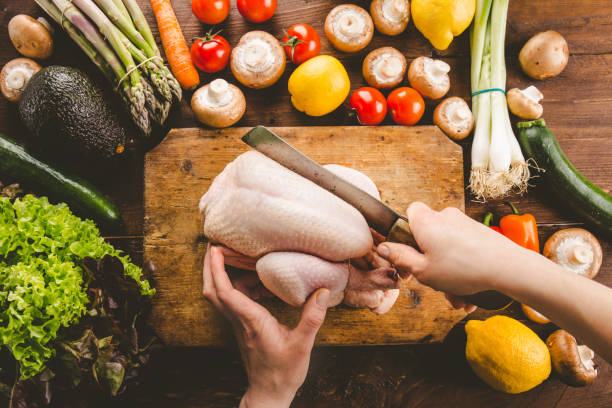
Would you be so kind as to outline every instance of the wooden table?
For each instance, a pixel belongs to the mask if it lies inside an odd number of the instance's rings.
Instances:
[[[459,324],[449,335],[444,343],[404,347],[348,348],[319,348],[314,350],[309,376],[293,407],[435,407],[439,406],[534,407],[612,407],[612,368],[598,357],[600,376],[589,388],[569,388],[553,377],[529,393],[513,396],[494,391],[478,380],[463,359],[464,338],[463,324]],[[608,0],[512,0],[510,8],[507,39],[508,87],[524,87],[534,82],[521,73],[517,63],[518,50],[536,32],[551,29],[561,32],[569,43],[571,57],[567,69],[557,78],[536,84],[545,95],[544,116],[569,157],[584,175],[605,189],[612,187],[612,35],[612,3]],[[161,352],[153,361],[144,385],[118,400],[112,406],[185,407],[235,407],[246,386],[246,378],[236,350],[174,349]],[[63,164],[90,178],[121,205],[127,225],[124,235],[112,238],[113,243],[129,251],[139,262],[142,257],[142,158],[135,155],[122,163],[105,168],[77,162]],[[321,118],[309,118],[295,111],[290,105],[286,82],[291,71],[291,66],[275,86],[263,91],[246,90],[248,112],[238,125],[301,126],[350,124],[341,110]],[[469,98],[468,38],[463,34],[445,53],[436,53],[412,25],[397,39],[376,34],[367,51],[387,44],[398,48],[409,58],[425,55],[441,55],[452,67],[452,86],[450,94]],[[241,34],[252,29],[265,29],[280,38],[283,29],[296,22],[309,22],[323,35],[322,24],[332,2],[309,0],[282,0],[274,18],[264,25],[247,24],[233,7],[231,16],[221,27],[231,44],[236,44]],[[514,199],[520,209],[534,213],[539,223],[542,242],[557,229],[580,224],[565,204],[537,185],[526,196]],[[42,15],[33,1],[2,0],[0,10],[0,65],[19,55],[9,43],[6,26],[10,18],[19,13]],[[58,33],[56,54],[45,64],[67,64],[81,68],[96,78],[101,77],[76,46]],[[28,141],[31,148],[36,148],[17,119],[15,107],[1,99],[0,104],[0,132]],[[353,89],[363,85],[360,65],[366,51],[350,55],[335,52],[323,36],[321,53],[337,55],[349,70]],[[174,5],[187,39],[204,33],[205,29],[191,13],[188,0],[174,0]],[[479,220],[488,209],[500,214],[506,211],[499,202],[480,204],[467,199],[466,208],[469,215]],[[171,116],[172,127],[196,126],[187,99]],[[602,240],[605,253],[603,266],[597,280],[612,287],[612,244]],[[422,124],[431,124],[434,104],[429,103]],[[469,172],[469,141],[464,144],[466,176]],[[507,313],[524,321],[519,309],[513,306]],[[545,336],[553,327],[534,327]],[[147,15],[151,17],[147,0],[140,0]],[[470,318],[485,318],[488,313],[476,312]],[[202,74],[202,81],[209,82],[213,77]]]

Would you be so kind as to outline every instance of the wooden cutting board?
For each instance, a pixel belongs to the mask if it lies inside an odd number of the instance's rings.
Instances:
[[[240,128],[209,130],[194,128],[172,130],[161,144],[146,156],[144,201],[145,211],[145,234],[144,241],[145,259],[152,260],[156,267],[154,279],[157,290],[151,317],[153,325],[165,343],[176,346],[202,346],[231,344],[232,333],[229,326],[202,296],[202,267],[206,244],[198,211],[199,199],[207,190],[216,175],[231,161],[249,148],[239,139],[250,129]],[[411,201],[421,200],[437,209],[454,206],[464,209],[464,180],[461,148],[450,140],[436,127],[386,127],[289,127],[272,129],[291,144],[322,164],[334,163],[352,167],[368,175],[378,186],[384,202],[402,214]],[[340,306],[330,310],[317,338],[317,344],[336,345],[374,345],[420,343],[441,341],[452,327],[465,316],[465,312],[452,309],[442,293],[411,281],[403,283],[399,299],[389,313],[379,317],[368,310],[358,310]],[[292,326],[298,321],[300,311],[275,298],[261,302],[282,322]]]

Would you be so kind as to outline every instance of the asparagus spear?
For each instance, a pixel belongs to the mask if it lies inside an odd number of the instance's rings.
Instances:
[[[141,81],[140,73],[137,69],[131,54],[125,47],[121,41],[119,31],[108,18],[95,4],[92,0],[72,0],[72,4],[76,6],[96,24],[101,32],[109,42],[122,62],[127,72],[129,72],[128,78],[130,81],[130,100],[133,106],[139,110],[143,110],[145,106],[145,96],[142,82]],[[67,0],[53,0],[56,1],[69,1]]]
[[[147,98],[147,109],[151,118],[160,125],[164,123],[168,115],[171,102],[165,100],[159,101],[154,98]],[[147,80],[143,78],[145,93],[154,95],[154,91],[153,87]]]
[[[116,5],[115,6],[114,0],[95,0],[105,16],[133,42],[135,46],[143,50],[146,56],[149,57],[156,55],[154,51],[140,33],[135,28],[129,16],[124,16]]]
[[[70,37],[100,69],[109,82],[114,83],[117,79],[116,69],[113,69],[109,63],[109,58],[103,58],[103,52],[95,48],[90,40],[69,21],[69,17],[67,13],[63,13],[66,18],[62,17],[62,13],[51,0],[35,0],[38,5],[54,20],[64,29]],[[116,61],[122,71],[123,68],[110,49],[108,49],[113,56],[112,60]],[[88,20],[84,20],[85,23],[89,23]]]
[[[36,0],[40,7],[59,24],[100,69],[110,83],[115,84],[124,76],[126,72],[114,52],[107,44],[96,29],[82,13],[67,0],[52,0],[56,2],[54,3],[50,0]],[[122,91],[121,96],[124,101],[130,110],[134,121],[138,127],[144,131],[150,129],[147,112],[142,113],[137,109],[132,109],[130,101],[130,91],[129,84],[123,82],[120,86]]]
[[[171,87],[165,75],[164,70],[159,68],[157,64],[152,60],[148,59],[141,50],[134,45],[123,33],[120,33],[121,40],[138,64],[142,64],[141,68],[147,75],[159,93],[168,101],[172,101],[172,94]]]
[[[157,56],[161,56],[159,49],[148,24],[145,17],[136,1],[137,0],[122,0],[128,11],[135,26],[153,50]],[[177,101],[182,99],[182,88],[176,79],[164,64],[162,59],[157,59],[153,61],[158,67],[161,75],[165,77],[166,81],[169,85],[172,93],[175,97]]]
[[[133,0],[125,0],[125,6],[130,14],[128,17],[121,17],[118,8],[114,6],[113,1],[118,2],[122,0],[96,0],[106,13],[115,22],[122,32],[137,47],[142,50],[147,58],[157,57],[161,56],[159,50],[144,16],[138,4]],[[162,58],[158,58],[151,61],[158,69],[149,64],[149,71],[155,76],[150,78],[161,94],[170,102],[172,94],[179,100],[182,98],[182,89],[177,81],[164,64]],[[139,28],[137,32],[134,25]],[[169,88],[165,86],[168,84]]]
[[[113,2],[122,14],[125,17],[131,20],[131,18],[128,11],[122,1],[123,0],[113,0]]]
[[[159,49],[148,24],[144,15],[135,0],[123,0],[122,2],[126,7],[135,26],[143,37],[154,51],[156,55],[161,56]]]

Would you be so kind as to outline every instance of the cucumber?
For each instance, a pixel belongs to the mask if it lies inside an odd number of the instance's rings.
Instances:
[[[38,192],[48,195],[51,199],[60,202],[66,202],[70,208],[81,216],[92,219],[104,228],[115,229],[121,227],[121,214],[116,205],[86,181],[77,177],[65,174],[36,159],[25,151],[23,147],[0,134],[0,176],[6,176],[31,188]]]
[[[582,217],[584,221],[607,235],[612,237],[612,197],[588,180],[575,168],[564,154],[552,132],[547,127],[544,120],[539,120],[518,123],[519,133],[519,141],[523,150],[529,158],[534,159],[537,166],[543,170],[543,178],[551,189],[578,214]]]

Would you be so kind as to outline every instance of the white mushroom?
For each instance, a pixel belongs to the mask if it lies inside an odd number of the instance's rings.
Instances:
[[[12,60],[5,64],[0,73],[0,88],[3,96],[11,102],[17,102],[32,76],[43,68],[33,60],[25,58],[18,58]]]
[[[455,140],[461,140],[466,138],[472,130],[474,123],[473,115],[467,103],[461,97],[450,97],[443,100],[436,108],[434,112],[434,123],[439,127],[450,137]]]
[[[372,51],[367,55],[363,62],[362,71],[364,78],[369,85],[376,88],[386,89],[393,88],[401,83],[406,72],[407,64],[406,60],[402,53],[392,47],[383,47]]]
[[[543,98],[543,94],[534,86],[530,86],[522,90],[515,88],[512,89],[507,92],[507,103],[510,110],[513,114],[523,119],[537,119],[541,117],[543,113],[543,108],[540,102]]]
[[[343,4],[332,9],[327,16],[325,22],[325,32],[328,39],[336,49],[346,52],[356,52],[366,47],[370,42],[373,36],[374,27],[372,19],[366,10],[358,6],[351,4]]]
[[[535,35],[524,45],[519,54],[519,61],[522,68],[525,73],[532,78],[540,80],[553,77],[559,75],[565,68],[569,59],[569,51],[567,42],[562,35],[554,31],[545,31]]]
[[[373,0],[370,7],[370,12],[376,28],[383,34],[393,36],[402,33],[406,28],[409,22],[410,16],[410,4],[408,0]]]
[[[447,94],[450,88],[450,79],[448,74],[450,71],[450,66],[445,62],[441,60],[435,60],[428,57],[419,57],[410,64],[408,72],[408,79],[412,87],[425,97],[432,99],[438,99]]]
[[[588,278],[593,279],[598,273],[602,263],[603,255],[602,249],[600,244],[593,234],[581,228],[568,228],[556,232],[548,239],[543,249],[543,255],[570,271],[584,276]]]
[[[43,24],[31,17],[27,15],[20,14],[15,16],[9,21],[8,28],[9,36],[16,49],[23,55],[30,58],[44,59],[49,57],[53,51],[53,40],[51,34]]]
[[[269,33],[262,31],[251,31],[242,36],[237,46],[232,50],[230,67],[237,80],[248,87],[257,89],[269,87],[279,80],[284,71],[286,62],[284,50],[277,39]]]
[[[245,97],[240,89],[222,79],[215,79],[210,83],[200,88],[193,94],[191,102],[192,109],[197,119],[204,124],[213,127],[219,128],[228,127],[236,123],[243,115],[245,111],[246,105]]]

